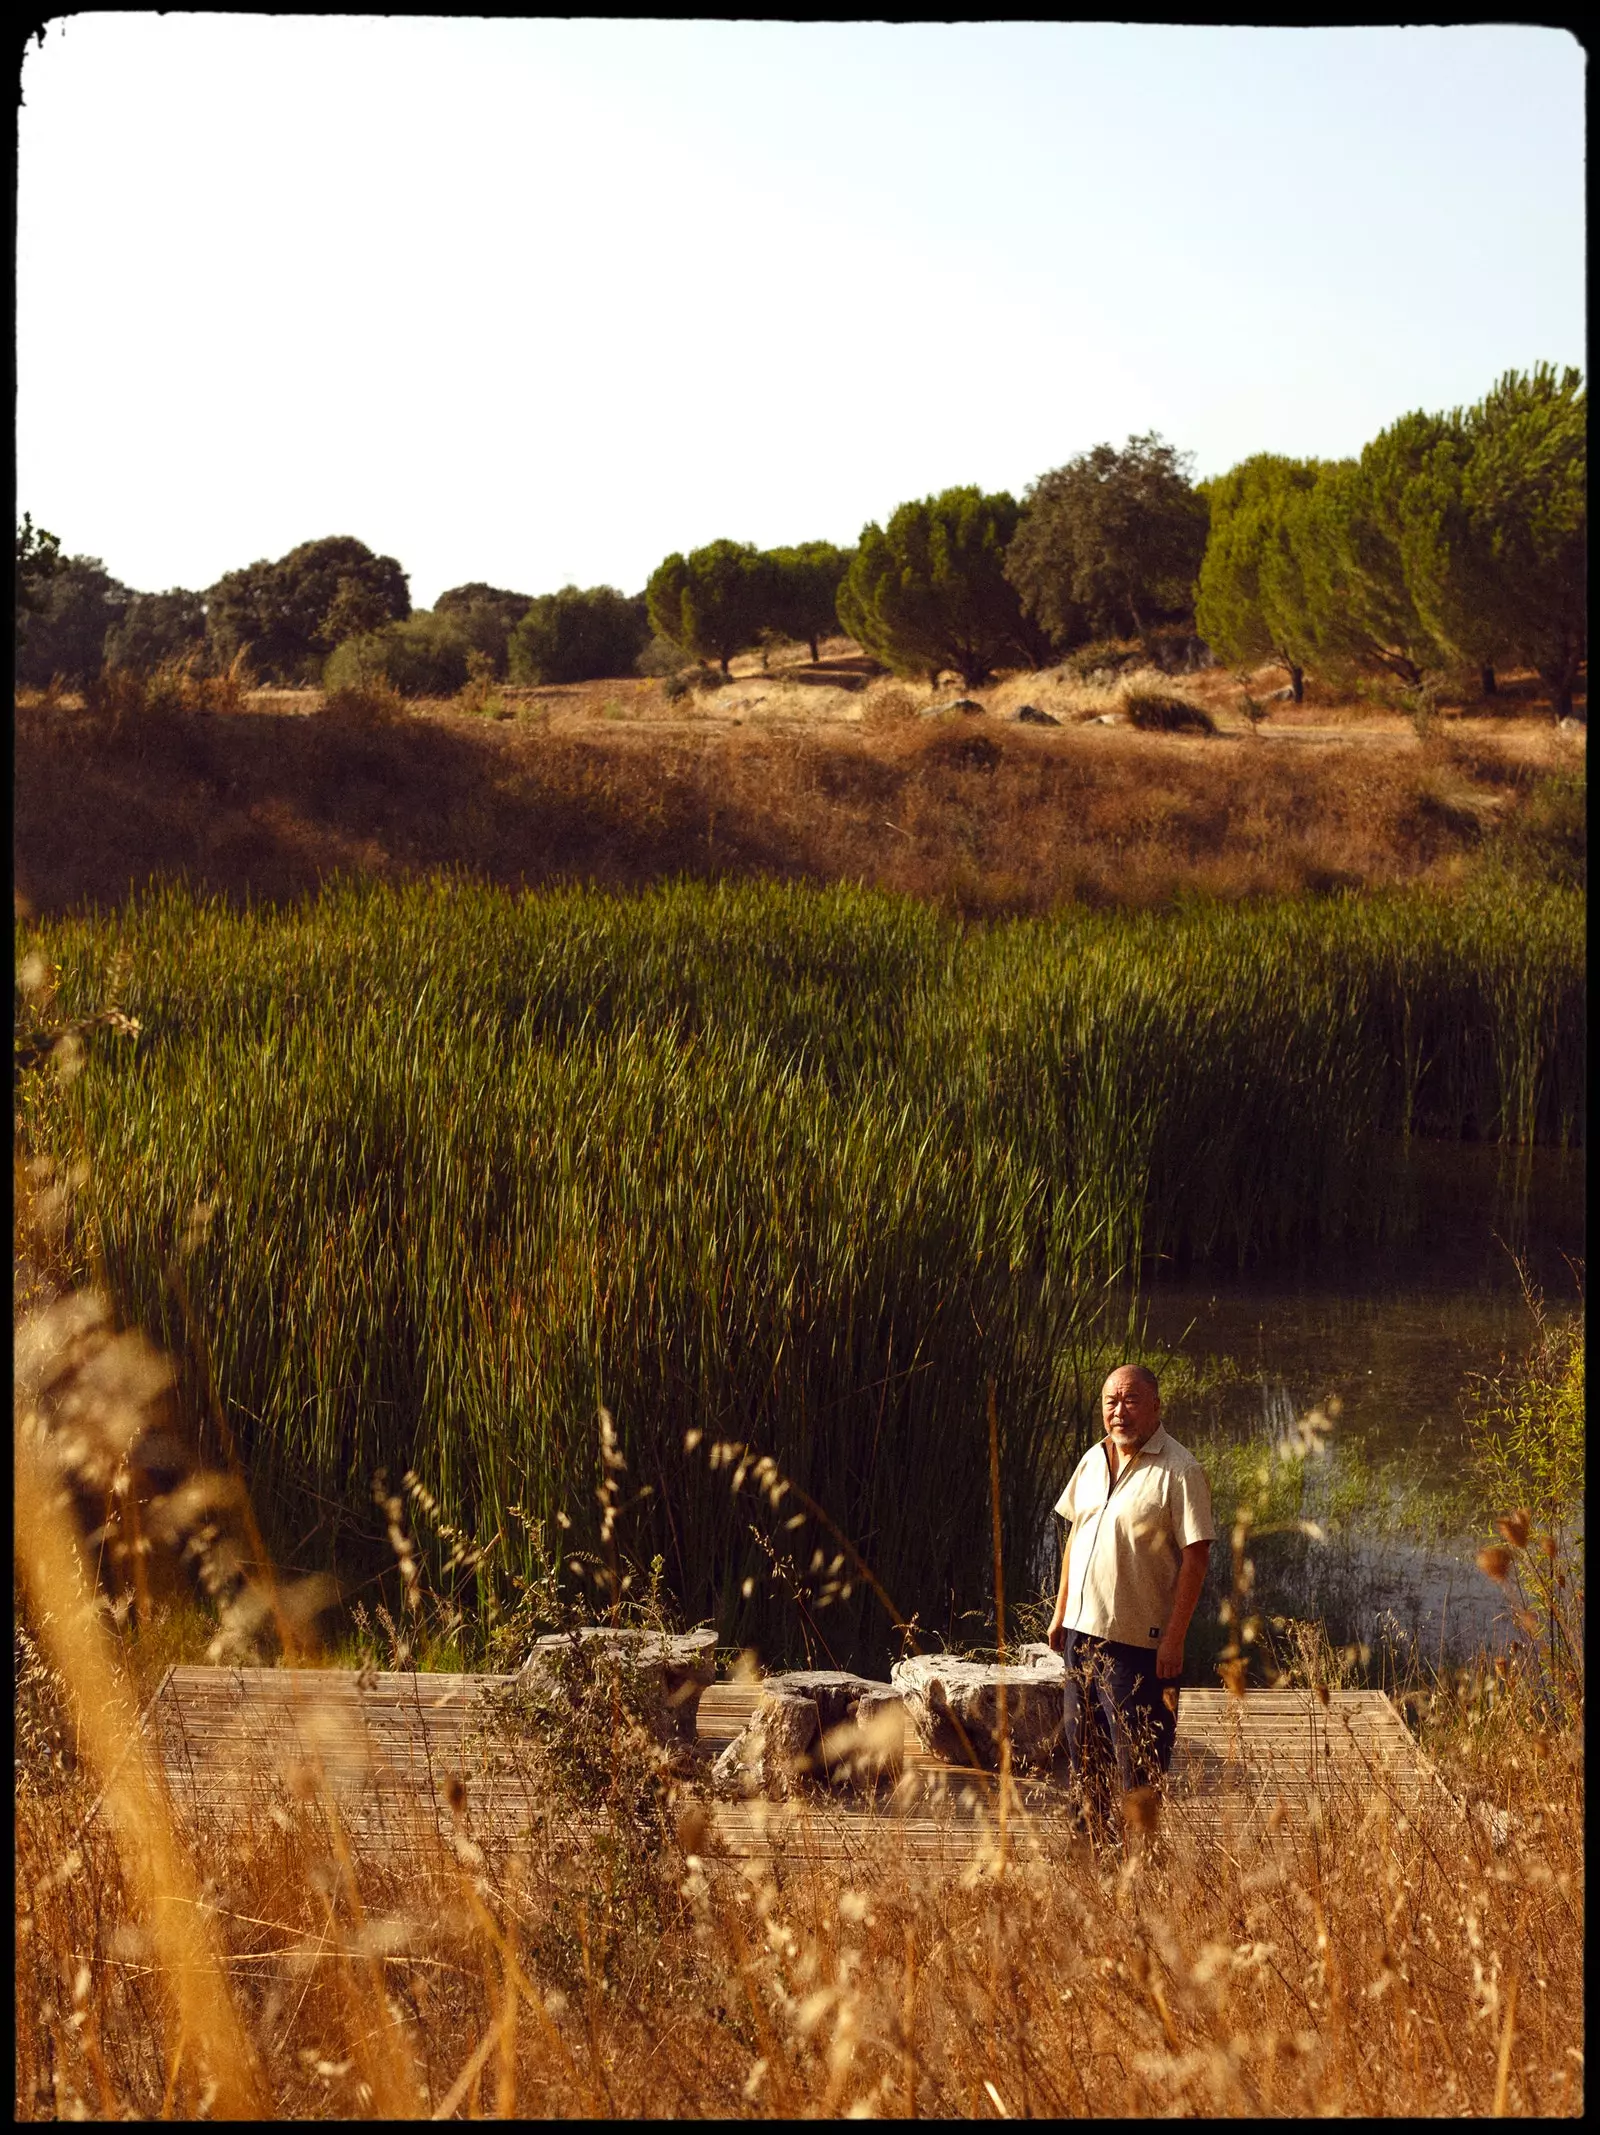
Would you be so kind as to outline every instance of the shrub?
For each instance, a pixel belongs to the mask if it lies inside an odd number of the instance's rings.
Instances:
[[[477,581],[447,590],[434,602],[434,614],[451,617],[472,647],[490,657],[495,678],[506,679],[509,637],[532,604],[532,596]]]
[[[508,639],[509,678],[518,683],[561,684],[631,675],[651,632],[642,601],[630,600],[609,585],[581,589],[570,584],[558,592],[535,599]]]
[[[339,685],[327,692],[321,710],[322,717],[358,730],[367,731],[392,725],[407,716],[405,701],[400,692],[381,678],[375,680]]]
[[[198,648],[186,658],[164,661],[148,672],[109,663],[85,686],[85,703],[90,712],[109,721],[114,733],[125,725],[188,717],[196,714],[239,711],[251,681],[242,655],[237,655],[223,673],[209,672],[204,648]]]
[[[647,678],[676,677],[684,664],[685,656],[681,647],[670,639],[653,633],[648,642],[635,660],[635,673]]]
[[[346,640],[329,657],[323,675],[324,687],[331,691],[385,686],[405,697],[443,697],[455,695],[469,680],[470,641],[453,617],[424,612]]]
[[[1143,731],[1194,731],[1213,735],[1216,730],[1214,721],[1203,708],[1183,698],[1153,689],[1136,687],[1124,690],[1121,701],[1122,708],[1135,726]]]
[[[1135,641],[1102,639],[1093,641],[1072,653],[1063,664],[1071,679],[1087,683],[1097,676],[1113,678],[1125,671],[1146,664],[1144,651]]]

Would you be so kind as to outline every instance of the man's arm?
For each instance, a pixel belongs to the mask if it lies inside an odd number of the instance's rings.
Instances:
[[[1204,1584],[1211,1545],[1208,1540],[1191,1543],[1184,1548],[1175,1597],[1169,1622],[1157,1648],[1156,1671],[1158,1678],[1175,1679],[1181,1676],[1186,1634]]]
[[[1071,1523],[1067,1522],[1063,1533],[1061,1566],[1057,1597],[1048,1631],[1048,1643],[1053,1651],[1061,1652],[1065,1639],[1064,1620],[1066,1605],[1071,1543]]]

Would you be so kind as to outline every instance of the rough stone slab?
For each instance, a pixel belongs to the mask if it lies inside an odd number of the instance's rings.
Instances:
[[[615,1626],[582,1625],[566,1633],[548,1634],[537,1639],[520,1676],[524,1682],[550,1677],[561,1655],[576,1650],[601,1653],[633,1671],[654,1693],[662,1733],[692,1742],[696,1733],[698,1703],[702,1691],[714,1681],[716,1632],[708,1627],[677,1635]]]
[[[822,1731],[826,1732],[851,1720],[860,1701],[867,1694],[888,1692],[890,1685],[840,1670],[787,1671],[763,1680],[763,1696],[798,1696],[810,1699],[816,1706]]]
[[[721,1753],[713,1768],[713,1783],[719,1790],[781,1798],[806,1777],[824,1777],[835,1785],[874,1784],[888,1767],[890,1727],[880,1718],[867,1736],[858,1728],[857,1711],[864,1700],[894,1698],[890,1685],[837,1670],[790,1671],[764,1680],[754,1714],[743,1733]]]
[[[711,1772],[714,1791],[743,1798],[761,1794],[781,1800],[812,1767],[812,1753],[820,1734],[819,1708],[811,1697],[764,1688],[755,1713],[745,1729],[718,1755]]]
[[[908,1740],[915,1740],[904,1699],[888,1685],[879,1685],[860,1696],[852,1717],[823,1735],[819,1749],[830,1782],[851,1786],[864,1791],[901,1777]]]
[[[1034,1645],[1021,1648],[1005,1665],[945,1655],[914,1655],[893,1665],[892,1679],[924,1750],[954,1762],[976,1761],[989,1770],[999,1765],[999,1692],[1005,1685],[1008,1729],[1014,1761],[1032,1766],[1048,1763],[1059,1744],[1063,1725],[1064,1663],[1047,1646]]]

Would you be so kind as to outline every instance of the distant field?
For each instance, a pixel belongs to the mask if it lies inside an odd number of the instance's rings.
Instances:
[[[1011,675],[972,693],[869,675],[843,639],[815,666],[736,659],[727,685],[671,699],[660,680],[628,680],[496,692],[486,712],[428,701],[379,731],[324,717],[318,691],[257,693],[242,716],[192,716],[110,734],[71,701],[18,705],[14,866],[20,892],[40,912],[116,902],[153,877],[178,875],[228,896],[288,898],[342,873],[398,880],[450,865],[514,888],[574,881],[629,888],[672,877],[844,881],[913,894],[965,914],[1045,913],[1072,902],[1146,906],[1194,893],[1233,897],[1455,881],[1500,854],[1570,883],[1584,872],[1583,733],[1559,732],[1526,678],[1510,677],[1498,698],[1436,720],[1425,740],[1403,714],[1309,694],[1303,707],[1269,701],[1276,673],[1250,678],[1263,717],[1252,727],[1240,680],[1222,670],[1147,682],[1200,706],[1215,734],[1148,733],[1120,724],[1121,689],[1071,681],[1063,670]],[[1061,724],[1018,724],[1025,702]],[[967,694],[983,714],[943,710]]]

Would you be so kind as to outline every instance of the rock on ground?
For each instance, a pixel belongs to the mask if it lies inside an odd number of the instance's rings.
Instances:
[[[1046,1644],[1020,1648],[1004,1666],[947,1655],[919,1655],[897,1662],[892,1671],[893,1687],[903,1699],[907,1715],[924,1750],[954,1762],[977,1762],[988,1770],[999,1767],[999,1692],[1004,1684],[1013,1760],[1023,1765],[1047,1765],[1059,1745],[1063,1723],[1064,1663]]]
[[[841,1671],[793,1671],[765,1679],[756,1710],[744,1731],[717,1757],[711,1776],[718,1792],[779,1798],[809,1777],[821,1776],[840,1784],[873,1783],[887,1772],[899,1770],[898,1733],[895,1716],[885,1708],[900,1704],[889,1685]],[[857,1715],[865,1703],[869,1722],[864,1729]]]
[[[695,1737],[699,1696],[714,1679],[716,1634],[711,1628],[673,1634],[609,1626],[584,1625],[567,1632],[539,1637],[521,1672],[524,1681],[552,1678],[561,1655],[576,1652],[601,1654],[636,1673],[652,1697],[661,1735],[691,1742]]]

